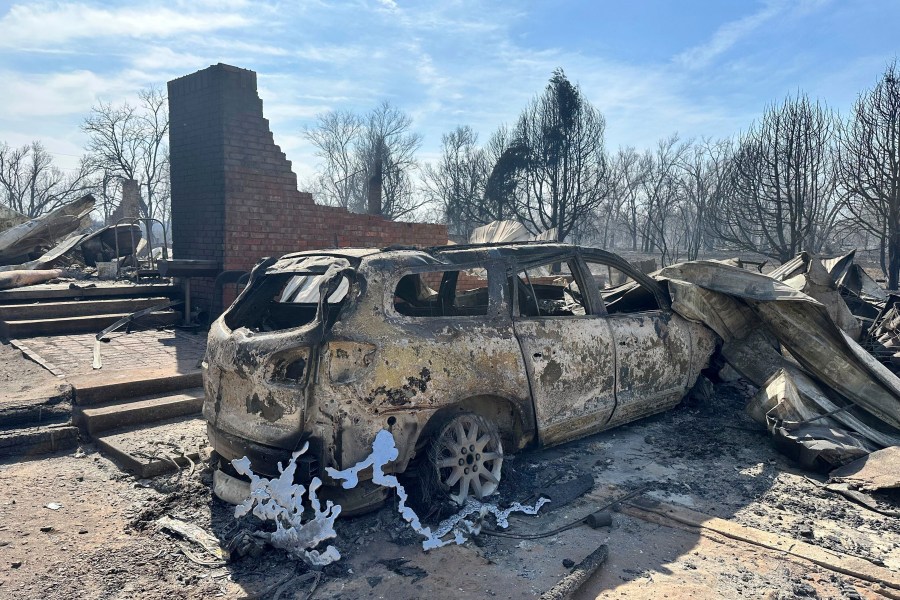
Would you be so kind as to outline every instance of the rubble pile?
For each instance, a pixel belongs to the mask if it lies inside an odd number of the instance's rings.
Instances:
[[[31,219],[7,209],[0,213],[0,224],[7,227],[0,232],[0,290],[37,284],[69,275],[90,275],[99,271],[101,266],[111,266],[117,273],[121,270],[136,267],[140,258],[147,254],[147,242],[136,219],[125,219],[126,222],[103,227],[92,231],[90,215],[95,206],[94,196],[87,194],[44,215]],[[66,273],[52,267],[66,267]]]
[[[886,294],[853,260],[853,253],[823,262],[805,252],[766,275],[747,271],[721,261],[697,261],[666,267],[654,275],[667,284],[675,311],[714,330],[722,340],[721,356],[740,374],[760,389],[746,409],[754,419],[766,426],[780,447],[806,467],[825,472],[881,449],[900,446],[900,379],[897,375],[898,315],[896,296]]]

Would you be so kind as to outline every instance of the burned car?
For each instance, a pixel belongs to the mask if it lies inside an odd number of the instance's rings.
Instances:
[[[711,356],[716,343],[715,333],[672,312],[666,289],[614,253],[552,242],[435,247],[431,248],[343,249],[300,252],[260,262],[237,300],[211,327],[205,366],[205,416],[212,445],[223,460],[217,478],[233,478],[227,462],[247,455],[256,474],[278,475],[278,464],[308,442],[310,450],[299,458],[297,478],[321,477],[329,483],[324,467],[345,468],[365,458],[377,433],[384,428],[393,434],[400,454],[391,467],[396,474],[412,469],[460,504],[469,494],[482,498],[497,490],[505,451],[533,444],[552,446],[663,411],[679,403]],[[360,491],[359,504],[376,502],[378,494],[372,489]]]

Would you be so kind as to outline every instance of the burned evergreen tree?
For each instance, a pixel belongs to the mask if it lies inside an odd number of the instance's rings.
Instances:
[[[480,216],[483,222],[508,219],[514,215],[518,188],[528,167],[528,147],[521,140],[513,140],[504,145],[488,176],[484,192],[484,200]]]
[[[558,69],[554,73],[543,94],[533,100],[520,117],[513,135],[521,147],[513,150],[505,157],[512,166],[522,161],[522,176],[518,184],[515,208],[521,221],[535,232],[556,228],[558,241],[564,241],[579,222],[588,217],[603,202],[609,192],[608,164],[604,149],[605,120],[599,111],[585,99],[580,89],[569,81],[562,70]],[[500,175],[511,171],[505,168],[497,177],[499,186],[505,181]]]

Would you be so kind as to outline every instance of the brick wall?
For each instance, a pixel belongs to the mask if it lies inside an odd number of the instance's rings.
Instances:
[[[258,95],[255,72],[223,64],[219,64],[169,82],[173,246],[176,258],[216,260],[227,270],[248,270],[263,256],[275,256],[306,249],[345,247],[382,247],[394,244],[431,246],[447,241],[446,228],[442,225],[393,222],[375,216],[354,214],[343,209],[316,205],[311,194],[297,191],[297,178],[288,159],[275,142]],[[212,296],[211,280],[195,287],[199,301],[208,303]]]
[[[215,71],[209,69],[171,81],[168,85],[170,127],[169,137],[170,145],[171,208],[173,253],[176,258],[222,261],[224,253],[225,194],[224,189],[225,174],[224,155],[224,128],[222,112],[222,99],[227,78],[240,78],[243,74],[238,70],[220,68]],[[208,309],[214,281],[202,279],[192,282],[192,294],[200,304],[205,303]]]

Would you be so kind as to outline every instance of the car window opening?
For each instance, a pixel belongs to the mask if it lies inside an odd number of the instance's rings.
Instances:
[[[606,264],[588,262],[589,269],[606,307],[608,314],[646,312],[660,309],[658,301],[652,291],[646,288],[622,271]]]
[[[404,316],[423,317],[483,316],[488,314],[489,299],[487,278],[457,270],[408,274],[400,279],[395,289],[393,302],[395,311]]]
[[[286,273],[266,276],[235,309],[226,314],[225,321],[229,328],[245,327],[255,332],[274,331],[300,327],[314,322],[317,318],[320,290],[327,286],[329,275],[314,273]],[[347,297],[351,282],[344,274],[334,289],[328,296],[325,303],[329,327],[335,321]]]
[[[510,279],[510,285],[515,285],[515,291],[518,295],[518,317],[539,317],[584,316],[586,311],[584,299],[573,276],[573,271],[569,262],[560,264],[561,269],[550,269],[551,265],[539,266],[523,270]],[[558,274],[551,274],[551,270],[558,270]]]

